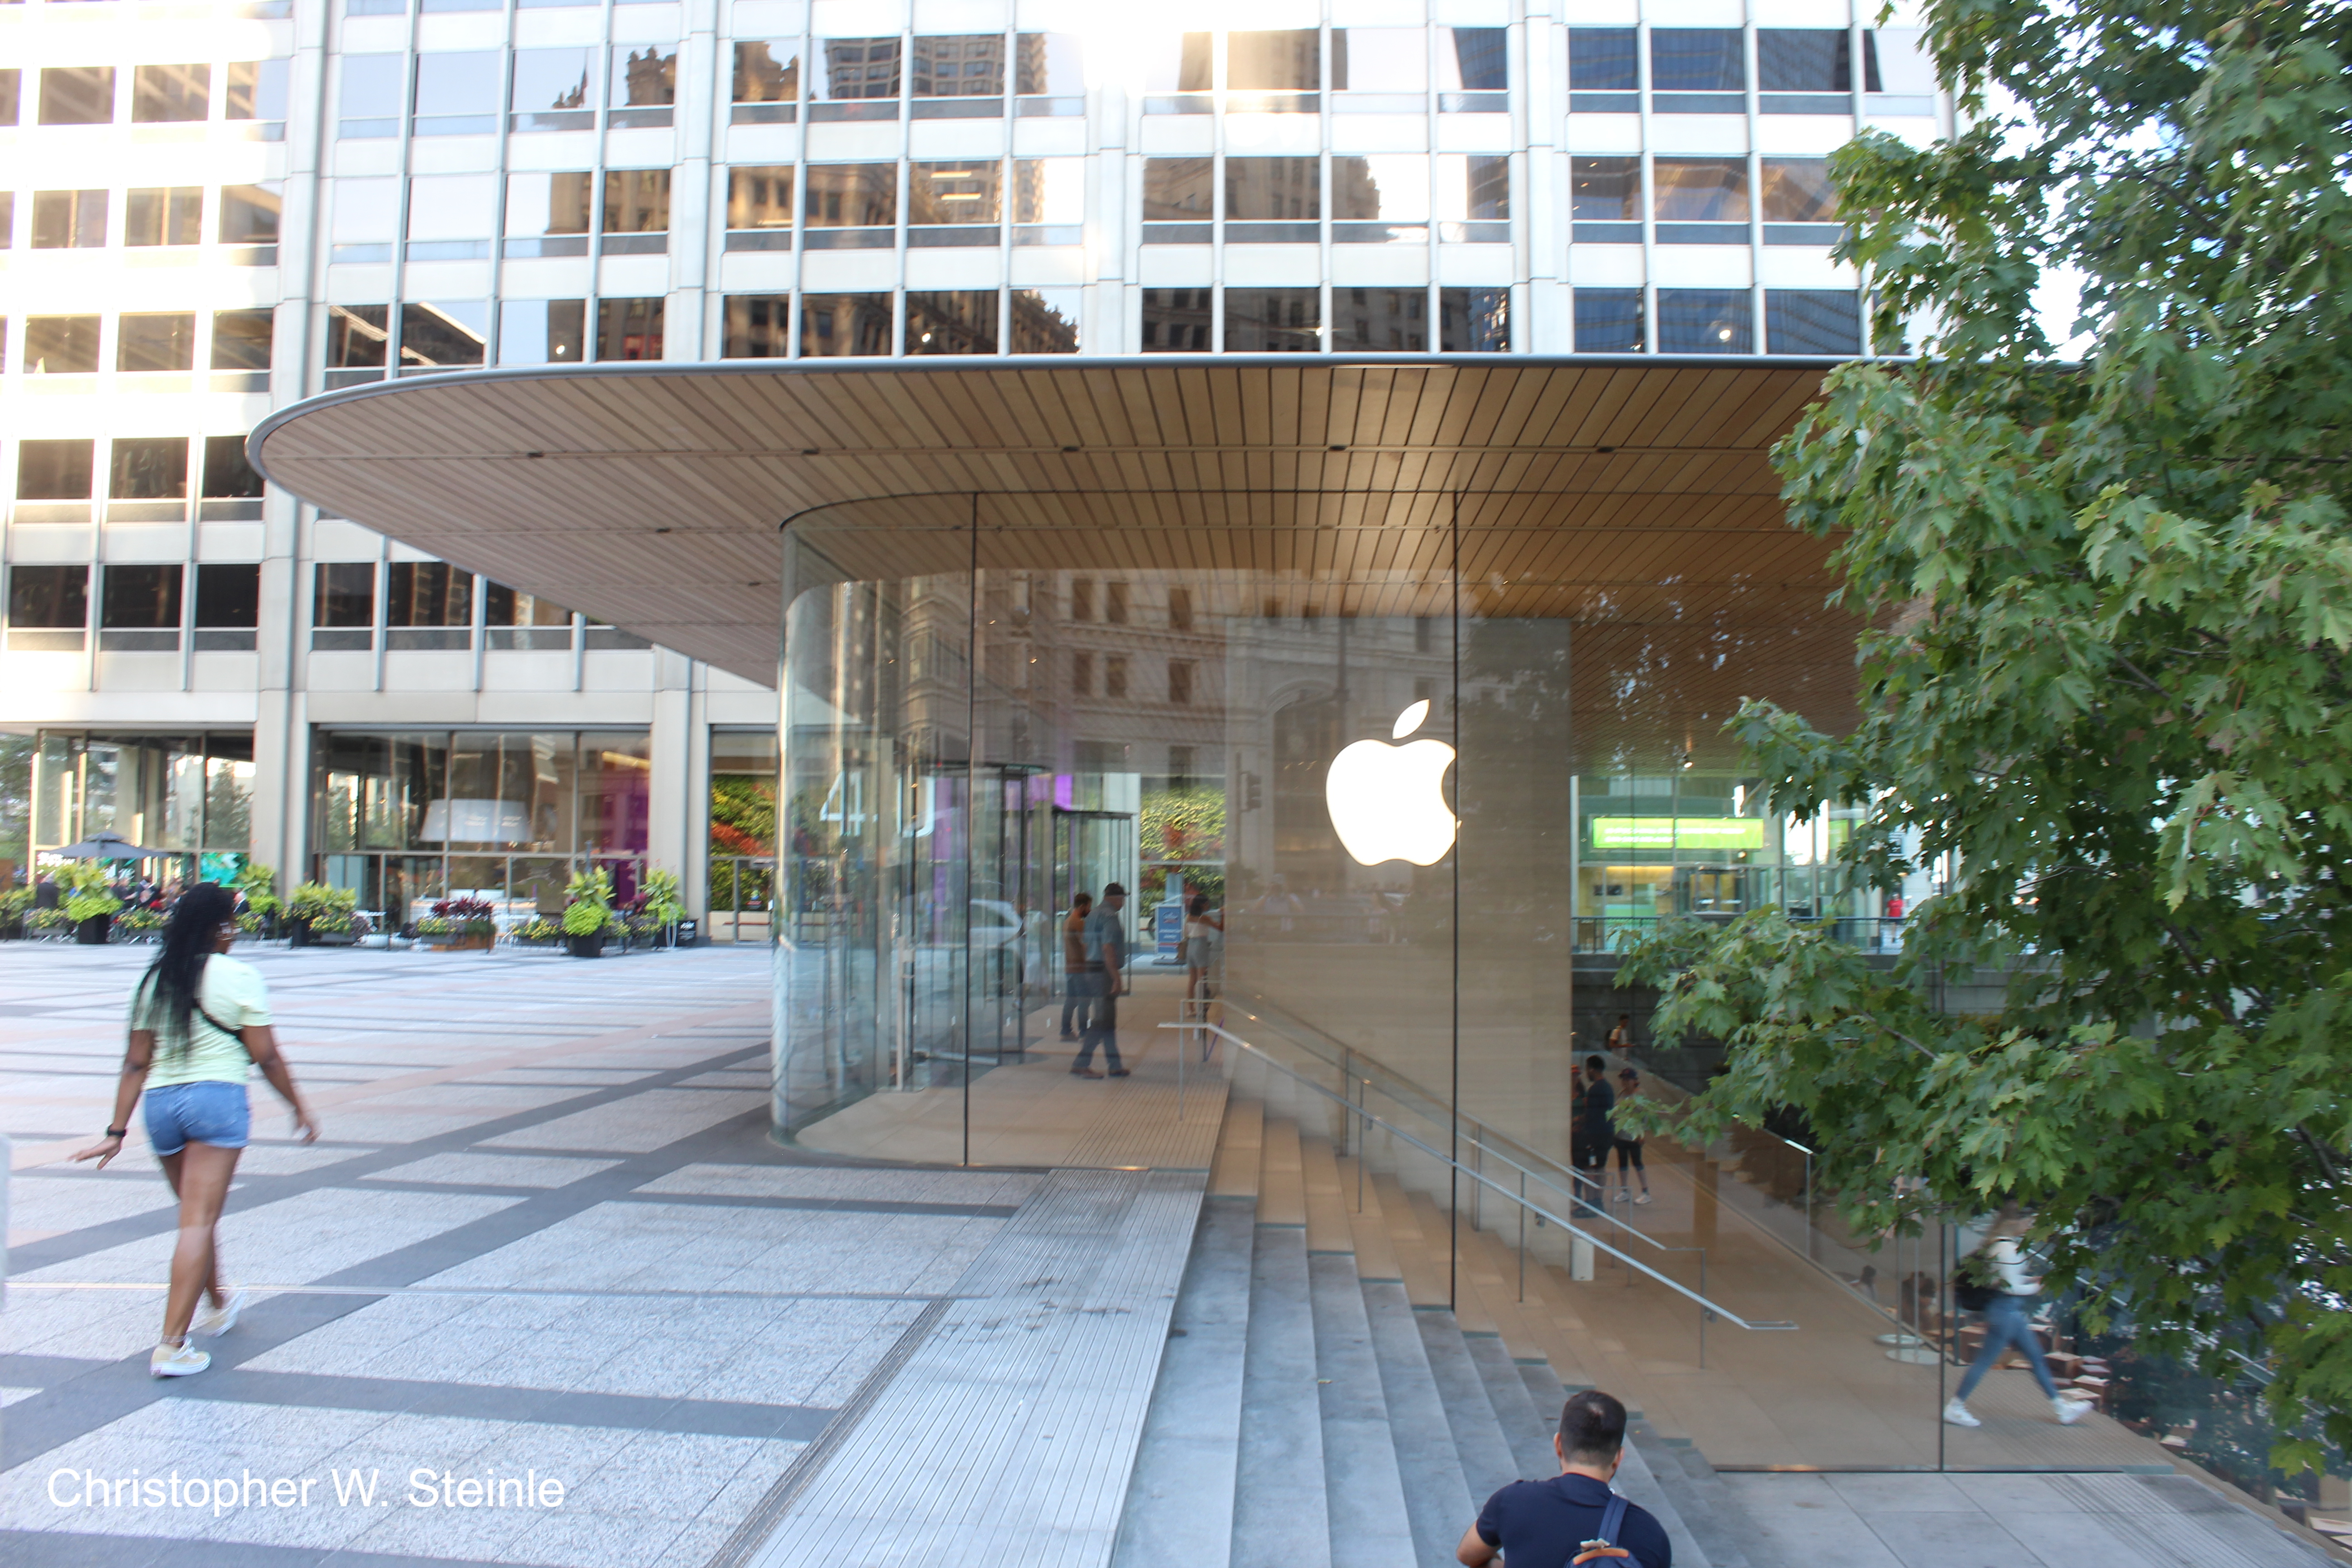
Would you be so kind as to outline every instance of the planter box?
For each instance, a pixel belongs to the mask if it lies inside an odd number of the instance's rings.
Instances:
[[[488,935],[420,935],[416,940],[419,944],[434,950],[449,952],[490,951],[495,945],[495,937]]]
[[[78,923],[75,940],[78,944],[102,945],[108,942],[113,919],[111,914],[93,916]]]
[[[567,935],[566,942],[571,955],[576,958],[595,958],[601,956],[606,937],[602,931],[586,935]]]

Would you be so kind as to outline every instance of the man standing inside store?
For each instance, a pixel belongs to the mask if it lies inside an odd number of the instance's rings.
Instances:
[[[1090,1066],[1097,1045],[1103,1048],[1105,1067],[1110,1079],[1129,1076],[1122,1064],[1116,1038],[1118,998],[1127,984],[1128,944],[1121,913],[1128,895],[1124,886],[1113,881],[1106,886],[1099,902],[1084,925],[1086,959],[1094,968],[1096,993],[1073,1072],[1086,1078],[1104,1077]]]
[[[1577,1174],[1578,1195],[1597,1212],[1606,1194],[1602,1192],[1608,1158],[1615,1142],[1612,1117],[1616,1097],[1607,1080],[1605,1061],[1600,1055],[1590,1055],[1584,1063],[1584,1079],[1571,1137],[1571,1163]]]

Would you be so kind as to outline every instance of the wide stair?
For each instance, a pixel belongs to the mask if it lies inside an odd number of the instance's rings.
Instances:
[[[1672,1538],[1676,1568],[1748,1568],[1737,1520],[1706,1462],[1678,1435],[1650,1423],[1639,1373],[1612,1340],[1585,1327],[1605,1281],[1578,1282],[1529,1257],[1522,1292],[1517,1252],[1499,1237],[1464,1230],[1450,1307],[1446,1223],[1435,1202],[1356,1162],[1256,1099],[1232,1100],[1122,1517],[1113,1568],[1401,1568],[1447,1563],[1486,1498],[1511,1480],[1556,1475],[1550,1437],[1568,1391],[1596,1385],[1620,1396],[1637,1414],[1616,1489],[1659,1517]]]

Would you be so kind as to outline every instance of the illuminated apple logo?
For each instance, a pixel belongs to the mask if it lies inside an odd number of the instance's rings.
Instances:
[[[1347,746],[1332,762],[1327,773],[1327,805],[1333,826],[1351,858],[1369,867],[1397,858],[1423,867],[1437,862],[1454,843],[1458,825],[1442,795],[1443,778],[1457,754],[1453,747],[1432,738],[1395,746],[1370,739]],[[1431,703],[1424,699],[1407,707],[1395,721],[1391,736],[1399,741],[1416,731],[1426,719]]]

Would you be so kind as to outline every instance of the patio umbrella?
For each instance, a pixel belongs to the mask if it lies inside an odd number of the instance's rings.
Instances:
[[[119,835],[111,832],[101,832],[89,839],[53,852],[59,858],[76,859],[137,859],[182,855],[188,851],[138,847]]]

